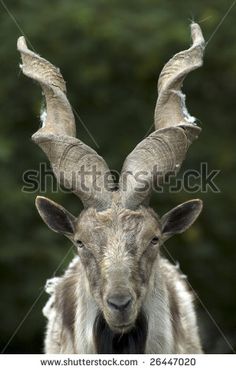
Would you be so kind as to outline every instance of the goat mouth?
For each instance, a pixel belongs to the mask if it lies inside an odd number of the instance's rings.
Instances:
[[[138,354],[145,353],[145,349],[148,330],[148,326],[147,319],[144,313],[141,311],[135,321],[124,321],[123,324],[119,324],[123,321],[113,320],[118,325],[114,325],[109,324],[105,319],[103,314],[101,313],[98,314],[95,320],[93,328],[93,335],[96,353],[103,354]]]

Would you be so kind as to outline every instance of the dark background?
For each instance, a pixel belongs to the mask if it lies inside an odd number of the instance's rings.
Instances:
[[[99,146],[97,147],[77,118],[77,127],[80,138],[103,155],[112,169],[120,170],[125,157],[146,134],[153,121],[157,79],[163,65],[173,54],[188,47],[190,43],[189,25],[192,19],[200,22],[205,38],[209,39],[233,2],[226,0],[189,1],[127,0],[46,1],[19,0],[0,3],[0,153],[1,173],[0,190],[1,220],[0,275],[1,287],[0,310],[0,347],[7,353],[41,353],[45,322],[41,312],[47,298],[45,292],[35,301],[41,292],[47,278],[51,277],[59,265],[57,275],[62,274],[73,253],[69,253],[60,265],[71,245],[66,239],[49,231],[37,214],[34,204],[36,193],[22,192],[23,173],[29,169],[39,169],[39,162],[46,162],[44,155],[30,140],[30,136],[37,129],[42,98],[40,88],[22,75],[19,68],[20,58],[16,50],[16,39],[24,32],[36,51],[60,68],[67,83],[69,99]],[[197,117],[203,130],[199,140],[193,144],[179,176],[188,168],[199,170],[201,162],[207,162],[210,170],[217,169],[221,170],[215,181],[221,192],[193,193],[155,194],[151,203],[160,215],[181,202],[199,196],[204,202],[204,210],[196,223],[185,233],[170,240],[167,244],[169,252],[178,260],[203,304],[196,300],[204,350],[208,353],[233,353],[227,339],[236,350],[236,256],[235,239],[236,233],[235,210],[236,150],[235,146],[236,46],[236,4],[207,45],[204,67],[192,73],[187,79],[184,86],[188,108],[192,115]],[[81,211],[81,204],[74,195],[60,193],[50,194],[50,179],[45,194],[63,205],[76,215]],[[9,16],[4,4],[11,11]],[[10,339],[18,327],[17,333]]]

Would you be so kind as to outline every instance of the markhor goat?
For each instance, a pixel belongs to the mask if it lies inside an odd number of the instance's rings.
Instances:
[[[202,353],[192,296],[183,277],[175,266],[161,256],[160,250],[162,243],[175,234],[181,233],[191,226],[201,212],[202,204],[200,200],[191,200],[176,207],[160,218],[148,205],[153,183],[160,184],[167,173],[178,171],[192,142],[198,137],[200,129],[188,112],[185,105],[185,97],[181,91],[183,81],[187,74],[202,65],[204,41],[199,25],[193,22],[191,29],[193,43],[190,48],[175,55],[163,68],[158,83],[158,97],[155,112],[155,131],[137,145],[125,161],[120,177],[119,185],[115,185],[106,163],[95,151],[76,138],[76,132],[73,112],[67,99],[65,83],[59,70],[46,60],[28,49],[24,37],[19,37],[18,46],[22,59],[21,67],[24,74],[40,83],[46,100],[46,111],[43,125],[32,137],[34,142],[38,144],[48,157],[57,180],[77,195],[83,201],[84,209],[77,219],[61,206],[44,197],[37,197],[36,206],[42,219],[53,231],[63,234],[73,242],[78,253],[62,277],[49,280],[45,289],[51,296],[43,311],[48,320],[45,344],[45,353],[125,353],[129,354],[140,353],[154,354],[169,353]]]

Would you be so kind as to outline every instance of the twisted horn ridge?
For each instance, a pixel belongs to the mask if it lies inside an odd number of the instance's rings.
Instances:
[[[203,62],[204,40],[199,24],[191,23],[191,34],[193,43],[190,48],[177,54],[167,62],[160,75],[158,83],[158,97],[155,110],[155,131],[142,141],[136,147],[125,160],[121,173],[120,184],[121,197],[123,205],[128,208],[134,209],[139,205],[148,201],[151,193],[153,182],[160,183],[165,177],[167,173],[177,173],[186,155],[188,149],[191,144],[198,136],[201,130],[195,123],[195,118],[190,116],[185,105],[185,95],[181,92],[181,87],[184,79],[188,73],[201,66]]]
[[[18,39],[17,47],[21,55],[23,64],[21,66],[23,73],[27,76],[37,81],[41,85],[46,101],[46,117],[41,128],[32,136],[33,141],[38,144],[48,157],[57,180],[60,184],[68,188],[78,196],[82,201],[85,207],[93,207],[102,210],[110,206],[112,195],[111,191],[113,186],[112,182],[110,178],[111,174],[107,165],[103,159],[91,148],[75,137],[76,135],[75,121],[71,106],[66,96],[66,89],[65,82],[58,68],[28,49],[24,36]],[[105,188],[105,179],[107,175],[109,178],[110,189]]]

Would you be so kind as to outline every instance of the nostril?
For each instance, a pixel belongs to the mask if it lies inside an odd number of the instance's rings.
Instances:
[[[130,305],[132,301],[132,300],[131,296],[113,295],[114,296],[110,296],[107,300],[108,306],[112,309],[120,310],[121,311],[127,309]]]

